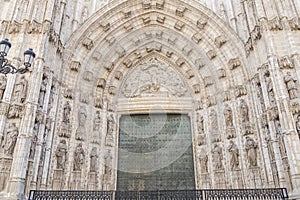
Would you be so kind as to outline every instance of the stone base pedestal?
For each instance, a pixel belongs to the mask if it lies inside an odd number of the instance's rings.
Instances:
[[[53,190],[61,190],[63,189],[64,181],[64,171],[61,169],[58,169],[54,170],[53,184],[52,186]]]
[[[97,174],[96,172],[90,172],[89,175],[88,190],[97,190],[98,187]]]
[[[72,173],[72,178],[70,188],[72,190],[80,190],[82,189],[81,182],[81,171],[75,171],[73,172]]]
[[[214,188],[217,189],[225,189],[226,187],[226,183],[225,172],[223,171],[216,171],[214,175],[215,183]]]
[[[5,188],[7,185],[9,179],[10,171],[12,163],[12,158],[0,158],[0,192],[5,190]]]
[[[242,173],[240,169],[236,169],[232,171],[232,188],[239,189],[243,189],[244,187],[243,179],[242,177]]]
[[[250,167],[248,171],[248,174],[249,184],[247,188],[263,188],[263,182],[260,171],[261,171],[259,167]]]
[[[201,189],[210,189],[212,187],[211,182],[211,178],[209,173],[202,173],[201,176]]]

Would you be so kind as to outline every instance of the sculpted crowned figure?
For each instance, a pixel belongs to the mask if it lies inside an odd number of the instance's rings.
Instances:
[[[257,144],[252,138],[248,137],[246,137],[245,147],[246,153],[247,151],[247,156],[250,166],[255,167],[253,166],[257,166]]]
[[[65,140],[61,140],[57,147],[57,150],[56,148],[55,154],[57,162],[57,169],[62,169],[62,171],[65,167],[66,157],[67,151],[67,147],[66,142]]]
[[[82,143],[79,143],[74,152],[74,159],[73,170],[76,171],[80,171],[82,167],[82,165],[84,161],[84,150],[82,146]]]
[[[232,141],[230,141],[230,143],[228,147],[228,151],[229,151],[231,157],[230,158],[230,165],[232,170],[238,169],[239,165],[239,150],[236,144]]]
[[[17,141],[17,138],[19,133],[15,123],[11,123],[6,131],[6,140],[5,144],[3,148],[4,148],[5,154],[10,156],[13,155],[15,146]]]
[[[4,92],[6,88],[7,82],[7,78],[5,76],[1,76],[0,79],[0,100],[3,98]]]
[[[14,102],[19,103],[24,103],[26,96],[28,83],[24,76],[21,76],[17,81],[15,85],[14,92],[14,96],[13,98]]]
[[[284,76],[284,80],[286,84],[286,87],[288,91],[290,99],[294,99],[297,98],[297,88],[296,83],[297,79],[296,79],[292,76],[290,72],[286,72],[288,73]]]

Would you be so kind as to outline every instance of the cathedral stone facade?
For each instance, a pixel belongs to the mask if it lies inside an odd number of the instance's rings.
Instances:
[[[95,0],[2,0],[1,4],[0,21],[0,39],[8,38],[13,45],[7,57],[14,66],[22,66],[22,52],[29,47],[33,48],[37,56],[29,72],[22,75],[0,75],[0,199],[8,200],[25,199],[31,189],[44,190],[118,190],[120,165],[132,158],[120,151],[121,134],[126,129],[129,115],[144,123],[149,119],[159,117],[168,122],[170,116],[182,115],[183,131],[191,147],[190,153],[194,180],[189,185],[195,189],[265,188],[286,187],[292,199],[300,199],[300,46],[300,0],[294,0],[148,0],[115,0],[106,2]],[[145,182],[139,182],[138,188],[132,181],[125,190],[146,189]],[[141,137],[140,142],[136,142],[141,152],[150,143]],[[158,131],[156,123],[149,129]],[[179,118],[170,119],[171,124]],[[162,141],[168,136],[160,136]],[[134,169],[133,164],[126,169]],[[177,144],[178,149],[184,142]]]

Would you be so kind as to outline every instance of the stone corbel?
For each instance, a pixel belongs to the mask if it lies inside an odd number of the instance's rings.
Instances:
[[[200,92],[200,84],[195,84],[194,86],[193,84],[193,89],[195,94],[201,93]]]
[[[276,17],[268,21],[269,29],[269,30],[274,31],[284,30],[283,29],[283,27],[280,19],[278,18],[280,17]]]
[[[190,79],[194,77],[195,76],[192,70],[190,69],[186,71],[186,75],[188,79]]]
[[[115,74],[115,78],[118,80],[121,80],[123,77],[123,73],[121,71],[117,71]]]
[[[164,9],[165,1],[166,0],[156,0],[156,9],[160,9],[160,10]]]
[[[99,78],[97,81],[97,87],[100,88],[104,89],[106,85],[106,80],[103,78]]]
[[[151,39],[152,37],[152,32],[151,31],[147,31],[143,34],[145,34],[145,38],[147,39]]]
[[[104,32],[106,32],[110,30],[111,26],[109,22],[103,22],[101,23],[100,24],[100,25],[103,29]]]
[[[109,86],[108,91],[109,94],[111,95],[115,95],[116,93],[116,87],[114,86]]]
[[[215,38],[215,45],[219,48],[221,48],[227,41],[227,40],[224,35],[221,35]]]
[[[226,91],[221,94],[223,99],[223,102],[230,101],[231,99],[230,91]]]
[[[156,50],[154,51],[161,52],[162,50],[162,44],[160,43],[156,43],[154,49]]]
[[[128,68],[130,68],[133,64],[132,60],[128,59],[127,59],[123,61],[123,64]]]
[[[164,24],[166,18],[164,18],[166,17],[162,15],[158,15],[156,19],[157,22],[161,24]]]
[[[260,40],[262,35],[261,34],[261,30],[260,26],[258,26],[256,25],[253,30],[250,34],[251,37],[254,42],[258,41],[259,40]]]
[[[200,59],[196,59],[195,62],[196,68],[197,66],[199,70],[205,66],[205,62],[204,64],[203,59],[199,58]]]
[[[176,65],[179,67],[181,67],[185,64],[185,60],[182,58],[178,58],[176,61]]]
[[[169,51],[167,51],[166,54],[167,57],[170,58],[171,58],[174,53],[175,52]]]
[[[174,34],[172,37],[171,35],[168,39],[168,43],[172,44],[170,45],[175,45],[175,44],[177,40],[177,38]]]
[[[63,92],[63,96],[66,98],[71,99],[73,99],[74,95],[74,91],[72,89],[68,88],[64,88]]]
[[[101,59],[102,55],[100,51],[98,50],[93,53],[92,58],[96,60],[97,61],[99,61]]]
[[[182,31],[185,25],[182,21],[177,21],[174,26],[175,29],[179,31]]]
[[[198,20],[197,23],[197,27],[202,30],[204,29],[208,22],[208,18],[203,16],[203,17]]]
[[[228,63],[230,69],[232,70],[236,68],[241,66],[241,63],[239,58],[233,58],[229,60]]]
[[[211,60],[214,60],[212,59],[216,58],[216,56],[217,56],[215,51],[213,50],[209,50],[207,53],[208,58]]]
[[[300,30],[300,18],[299,17],[295,17],[291,19],[290,18],[289,23],[290,27],[292,31],[295,31]]]
[[[102,109],[103,107],[103,101],[102,97],[96,97],[94,100],[94,104],[95,108],[97,108]]]
[[[112,62],[113,63],[108,63],[107,66],[106,64],[104,68],[108,71],[111,72],[112,71],[114,67],[114,63]]]
[[[198,33],[197,33],[192,36],[192,40],[198,44],[198,42],[199,44],[202,39],[202,34]]]
[[[118,46],[118,48],[117,46],[115,50],[118,55],[119,58],[121,58],[125,56],[126,55],[126,51],[125,50],[122,46]]]
[[[226,70],[222,68],[221,68],[217,70],[218,78],[221,79],[226,77]]]
[[[143,20],[144,25],[147,25],[151,23],[151,19],[150,16],[147,16],[142,18]]]
[[[42,24],[37,22],[38,21],[34,20],[30,23],[29,22],[29,26],[27,32],[29,34],[37,34],[42,33]]]
[[[86,39],[85,37],[82,41],[82,44],[86,49],[91,50],[92,49],[94,45],[93,40],[91,40],[91,39],[86,37]]]
[[[294,65],[292,61],[291,57],[287,56],[282,56],[284,57],[280,58],[279,62],[281,70],[282,69],[287,68],[287,69],[291,69],[294,68]]]
[[[87,92],[81,92],[80,95],[80,102],[85,104],[89,104],[89,100],[90,94]]]
[[[132,12],[130,10],[128,11],[123,11],[124,18],[126,19],[131,17],[132,16]]]
[[[132,23],[128,23],[130,22],[126,23],[124,26],[124,29],[129,32],[130,31],[134,28],[133,27]]]
[[[161,31],[157,31],[156,34],[155,32],[156,38],[161,39],[162,39],[162,37],[164,33],[164,32],[160,30]]]
[[[245,85],[239,85],[237,86],[236,86],[235,90],[235,94],[236,98],[246,95],[247,95],[247,90]]]
[[[177,8],[176,11],[176,15],[180,17],[184,17],[184,13],[186,12],[187,8],[182,6],[181,6]]]
[[[15,34],[20,32],[21,31],[22,23],[15,21],[11,21],[8,32],[10,33],[8,34]]]
[[[142,0],[142,6],[144,10],[146,10],[151,8],[151,0]]]
[[[245,50],[247,55],[249,55],[252,50],[253,52],[253,44],[251,38],[249,38],[245,45]]]
[[[207,96],[207,106],[209,107],[213,106],[217,104],[216,96],[215,95],[213,96]]]

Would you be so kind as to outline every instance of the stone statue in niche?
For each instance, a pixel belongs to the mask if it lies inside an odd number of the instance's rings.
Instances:
[[[218,127],[217,114],[215,110],[212,110],[210,113],[211,128],[211,130],[218,130]]]
[[[52,84],[50,92],[48,105],[48,109],[47,113],[51,113],[50,112],[53,107],[54,100],[55,86],[53,85]]]
[[[203,116],[199,116],[198,119],[198,133],[200,134],[204,134],[204,120]]]
[[[90,154],[90,172],[97,172],[97,163],[98,157],[97,148],[95,147],[93,147]]]
[[[85,138],[85,134],[86,130],[85,125],[86,124],[87,112],[85,107],[81,107],[78,114],[79,125],[76,131],[76,139],[79,140],[84,140]]]
[[[104,174],[108,176],[111,176],[112,174],[112,157],[111,152],[112,151],[108,150],[105,155],[104,159],[105,161],[105,165]]]
[[[200,164],[201,173],[208,173],[208,156],[206,152],[202,149],[199,156]]]
[[[41,108],[43,107],[44,99],[46,92],[46,90],[48,82],[48,78],[46,77],[44,77],[41,84],[39,96],[38,100],[38,104]]]
[[[2,99],[6,88],[7,82],[7,78],[5,76],[1,76],[0,79],[0,101]]]
[[[221,147],[219,146],[217,145],[219,144],[214,144],[214,146],[212,150],[213,162],[214,167],[215,171],[219,171],[224,169],[222,161],[223,159],[222,151],[223,151]]]
[[[286,85],[286,87],[288,91],[290,99],[294,99],[297,98],[297,88],[296,83],[297,79],[296,79],[292,76],[290,72],[286,72],[288,73],[284,76],[284,81]]]
[[[19,133],[18,128],[17,128],[15,123],[10,123],[6,131],[5,132],[6,136],[6,140],[4,146],[3,146],[5,154],[9,156],[12,156],[14,152],[15,144],[16,146],[17,138]]]
[[[20,104],[24,103],[24,102],[26,98],[27,89],[28,85],[28,81],[26,80],[24,76],[21,76],[17,81],[15,85],[14,92],[13,101],[16,103],[20,103]]]
[[[36,148],[36,146],[38,138],[36,132],[33,136],[30,148],[30,152],[29,157],[30,159],[34,159]]]
[[[115,120],[113,114],[109,114],[111,115],[108,115],[107,120],[107,133],[106,137],[105,142],[107,146],[113,146],[114,140],[114,134],[113,136],[114,132]]]
[[[64,106],[63,109],[63,119],[62,121],[66,124],[70,124],[70,116],[71,108],[70,103],[71,102],[67,101]]]
[[[233,127],[233,118],[232,109],[227,105],[225,105],[224,111],[225,123],[227,128]]]
[[[273,88],[273,84],[271,79],[268,75],[266,78],[266,82],[268,94],[271,107],[272,106],[276,105],[275,104],[275,96]]]
[[[93,130],[96,131],[100,131],[101,119],[101,115],[100,111],[96,111],[96,114],[94,118],[94,123]]]
[[[57,163],[57,169],[59,169],[64,170],[65,166],[66,159],[67,153],[67,147],[66,140],[61,140],[57,147],[56,151],[55,152],[56,159]]]
[[[245,148],[247,155],[248,161],[250,165],[250,167],[254,167],[257,166],[257,144],[252,138],[248,137],[246,137]]]
[[[249,109],[247,104],[245,100],[242,99],[240,105],[240,110],[242,118],[242,122],[245,123],[249,122]]]
[[[228,150],[230,154],[230,166],[232,170],[236,170],[239,169],[239,150],[236,144],[231,140],[229,146],[228,145]]]
[[[83,162],[84,162],[84,159],[85,155],[84,150],[82,146],[82,143],[79,143],[77,147],[75,149],[74,153],[74,157],[73,170],[76,171],[81,171]]]
[[[297,118],[296,125],[296,129],[300,140],[300,115],[298,115]]]

